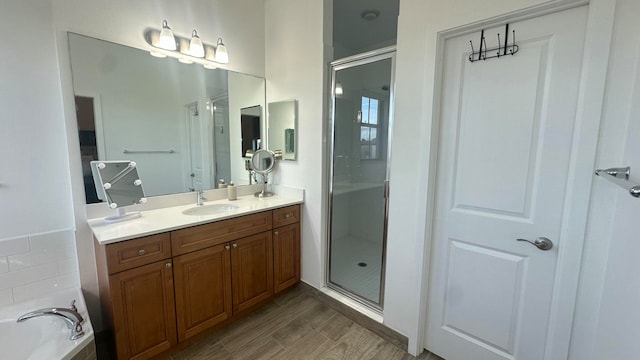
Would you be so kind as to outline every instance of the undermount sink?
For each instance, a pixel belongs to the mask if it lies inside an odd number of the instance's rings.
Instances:
[[[198,216],[219,214],[233,211],[239,208],[238,206],[230,204],[212,204],[210,205],[206,205],[198,206],[186,209],[182,213],[185,215],[194,215]]]

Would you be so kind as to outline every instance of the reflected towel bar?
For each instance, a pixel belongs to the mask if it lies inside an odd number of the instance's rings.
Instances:
[[[145,151],[143,150],[135,151],[124,149],[123,152],[125,154],[145,153],[149,153],[154,154],[152,153],[158,154],[163,153],[172,154],[176,152],[176,151],[172,149],[168,150],[153,150]]]
[[[630,173],[630,167],[622,167],[618,168],[599,169],[595,170],[595,175],[600,176],[603,178],[608,180],[629,191],[630,195],[637,198],[640,197],[640,185],[629,185],[632,183],[629,181]]]

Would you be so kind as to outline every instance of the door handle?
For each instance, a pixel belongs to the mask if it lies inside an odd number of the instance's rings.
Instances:
[[[549,239],[545,237],[538,237],[535,241],[531,241],[526,239],[517,239],[517,241],[524,241],[530,243],[538,248],[542,250],[549,250],[553,248],[553,242]]]

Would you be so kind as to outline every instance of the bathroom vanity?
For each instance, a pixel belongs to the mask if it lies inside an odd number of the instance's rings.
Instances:
[[[228,323],[266,302],[276,294],[296,284],[300,278],[300,199],[288,199],[275,196],[268,200],[247,196],[236,201],[237,210],[206,216],[194,216],[184,215],[185,206],[147,211],[142,218],[119,224],[106,224],[95,219],[89,222],[94,233],[96,257],[103,315],[107,326],[113,331],[118,359],[147,359],[164,352],[202,332],[215,326]]]

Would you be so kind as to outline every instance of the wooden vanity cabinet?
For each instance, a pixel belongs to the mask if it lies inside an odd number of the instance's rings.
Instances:
[[[296,284],[300,279],[300,204],[279,209],[273,210],[273,221],[274,225],[273,236],[274,265],[273,269],[274,273],[274,293],[278,293]]]
[[[294,285],[300,278],[300,205],[282,208],[107,245],[96,244],[96,257],[103,312],[107,323],[111,324],[114,331],[118,359],[149,359],[169,349],[176,344],[219,324],[229,321],[237,314],[247,311],[268,300],[276,293]]]
[[[96,255],[103,313],[113,329],[118,359],[148,359],[169,349],[177,343],[172,264],[168,234],[160,234],[105,246],[96,244]]]

